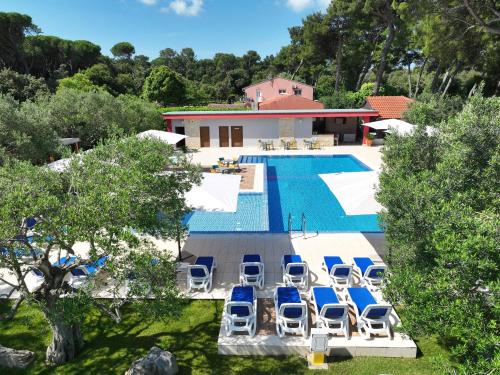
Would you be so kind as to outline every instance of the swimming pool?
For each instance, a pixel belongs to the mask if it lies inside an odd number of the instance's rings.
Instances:
[[[307,231],[330,232],[350,232],[354,231],[371,232],[380,232],[377,215],[346,215],[337,199],[318,174],[345,172],[359,172],[372,170],[351,155],[328,155],[314,156],[310,155],[290,156],[258,156],[246,155],[240,157],[239,163],[263,163],[265,167],[265,188],[263,194],[251,194],[239,193],[237,213],[194,212],[185,220],[191,232],[232,232],[236,231],[249,232],[287,232],[289,213],[292,217],[292,230],[302,230],[302,216],[305,215]]]

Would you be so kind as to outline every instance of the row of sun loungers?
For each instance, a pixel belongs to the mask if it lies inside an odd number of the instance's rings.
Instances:
[[[354,311],[358,331],[363,338],[369,338],[371,334],[385,334],[391,337],[389,317],[393,307],[389,304],[377,302],[372,293],[382,282],[386,266],[375,264],[370,258],[358,257],[353,258],[354,265],[345,264],[339,256],[326,256],[323,263],[330,277],[330,286],[317,286],[310,289],[309,298],[315,310],[316,326],[325,329],[332,334],[340,334],[349,339],[349,307]],[[301,258],[299,254],[283,255],[281,264],[284,286],[275,288],[274,301],[276,316],[276,329],[278,336],[282,337],[287,333],[307,335],[308,329],[308,303],[301,297],[299,289],[308,289],[309,270],[307,264]],[[223,315],[223,323],[226,335],[239,331],[247,332],[251,336],[255,335],[256,329],[257,304],[256,287],[262,289],[264,285],[264,265],[259,254],[248,254],[243,256],[240,266],[240,286],[234,286],[225,304]],[[216,267],[214,257],[199,257],[193,265],[188,266],[188,292],[194,288],[203,289],[206,293],[212,289],[213,273]],[[360,287],[353,287],[352,273],[357,273],[360,281]]]
[[[100,258],[96,261],[91,263],[82,265],[75,268],[68,272],[68,283],[75,288],[77,288],[84,284],[89,278],[95,276],[99,270],[103,267],[108,258],[109,257],[105,256]],[[74,256],[70,256],[66,257],[62,257],[51,265],[57,267],[64,267],[69,265],[76,261],[77,258]],[[43,281],[44,275],[41,271],[36,268],[32,268],[32,273],[39,281]]]

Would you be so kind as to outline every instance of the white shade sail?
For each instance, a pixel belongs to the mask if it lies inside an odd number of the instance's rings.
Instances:
[[[379,212],[382,207],[375,199],[375,194],[378,183],[378,176],[377,172],[353,172],[326,174],[319,175],[338,200],[346,215],[356,215],[375,214]]]
[[[169,132],[157,130],[148,130],[137,134],[137,138],[143,139],[148,138],[152,138],[157,139],[168,144],[175,145],[180,141],[188,137],[185,135]]]
[[[406,135],[411,133],[416,127],[416,126],[407,122],[397,119],[388,119],[384,120],[381,120],[362,124],[363,126],[367,126],[376,130],[380,130],[388,132],[396,132],[401,135]],[[429,126],[426,127],[427,134],[430,135],[436,131],[436,129]]]
[[[237,212],[238,195],[241,179],[240,175],[221,174],[211,173],[203,173],[201,185],[193,187],[185,196],[187,205],[195,209],[205,211]]]

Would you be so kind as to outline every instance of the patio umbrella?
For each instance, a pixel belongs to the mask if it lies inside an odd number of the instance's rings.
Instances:
[[[378,185],[378,176],[377,172],[348,172],[344,173],[324,174],[319,175],[338,200],[346,215],[360,215],[375,214],[379,212],[382,207],[375,199],[376,186]]]
[[[202,173],[202,181],[200,186],[194,186],[185,196],[187,205],[197,210],[207,211],[236,212],[237,208],[239,188],[241,180],[241,176],[237,175],[208,173]]]
[[[137,137],[141,139],[150,138],[159,139],[159,140],[168,144],[175,145],[180,141],[188,137],[185,135],[169,132],[157,130],[148,130],[137,134]]]

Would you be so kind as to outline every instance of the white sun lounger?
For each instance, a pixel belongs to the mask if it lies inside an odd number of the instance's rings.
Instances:
[[[354,269],[358,274],[360,278],[361,286],[366,286],[372,291],[376,290],[380,285],[383,281],[384,275],[387,269],[387,266],[380,264],[375,265],[371,259],[367,257],[354,257],[353,259],[355,264]]]
[[[328,272],[330,281],[330,286],[341,290],[345,296],[345,288],[352,286],[352,276],[353,266],[345,263],[339,256],[324,256],[323,264]]]
[[[301,256],[296,254],[292,255],[283,255],[282,260],[281,266],[283,275],[283,282],[286,286],[290,285],[307,289],[308,287],[308,280],[309,276],[307,263],[303,262]]]
[[[225,303],[222,320],[226,336],[230,336],[235,331],[246,331],[252,338],[256,332],[257,301],[255,288],[252,286],[234,286],[228,298]]]
[[[383,303],[378,303],[370,292],[366,287],[358,287],[356,288],[348,288],[348,303],[352,304],[356,315],[356,322],[359,334],[365,339],[370,339],[371,334],[385,334],[392,339],[391,328],[391,324],[389,319],[392,308],[391,304]]]
[[[342,334],[347,338],[349,338],[349,307],[347,303],[341,303],[332,287],[312,287],[310,298],[314,306],[316,319],[316,327],[326,329],[328,333],[335,334]]]
[[[188,265],[187,276],[187,291],[189,292],[193,289],[204,289],[206,293],[211,291],[213,282],[213,272],[216,267],[215,259],[211,256],[204,256],[202,257],[198,257],[196,261],[193,265]]]
[[[287,287],[277,287],[274,294],[274,299],[276,315],[276,329],[279,337],[283,337],[287,333],[292,333],[299,334],[305,337],[308,335],[308,319],[307,306],[306,302],[301,299],[300,294],[297,288],[298,287],[291,286]]]
[[[243,256],[242,261],[240,265],[240,283],[243,285],[255,286],[261,289],[264,287],[264,265],[259,254],[248,254]]]

